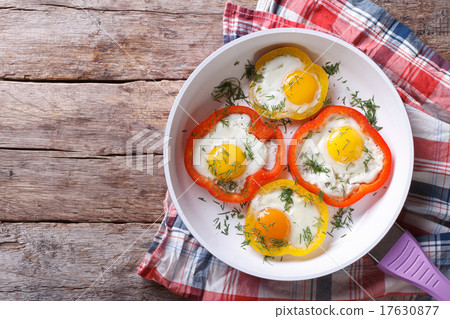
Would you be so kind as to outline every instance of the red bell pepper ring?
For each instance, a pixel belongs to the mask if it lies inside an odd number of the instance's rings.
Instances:
[[[285,149],[282,132],[272,123],[263,122],[264,119],[254,110],[243,106],[230,106],[216,111],[204,121],[199,124],[193,131],[188,139],[185,151],[184,161],[187,172],[196,184],[208,190],[211,195],[217,199],[226,202],[242,203],[252,199],[255,194],[260,187],[276,178],[283,168],[282,162],[285,155]],[[275,163],[272,169],[262,168],[253,174],[248,176],[243,188],[240,193],[228,192],[222,189],[212,180],[200,174],[195,168],[193,164],[193,148],[194,140],[205,137],[217,124],[221,120],[231,114],[247,114],[251,119],[251,123],[248,131],[261,141],[266,141],[271,139],[275,139],[278,145]]]
[[[323,200],[326,204],[337,207],[346,207],[355,203],[367,194],[375,191],[384,185],[390,174],[391,170],[391,152],[387,144],[375,128],[373,128],[365,116],[361,113],[352,108],[344,106],[329,106],[319,113],[316,118],[302,125],[294,134],[288,152],[288,165],[291,173],[298,183],[312,193],[323,195]],[[339,114],[352,117],[358,124],[362,133],[371,137],[375,143],[381,150],[384,156],[383,167],[376,179],[369,183],[361,183],[357,189],[343,197],[339,197],[328,195],[325,189],[321,189],[317,186],[304,180],[300,173],[296,163],[297,148],[302,145],[307,135],[312,131],[319,131],[322,126],[329,116],[334,114]]]

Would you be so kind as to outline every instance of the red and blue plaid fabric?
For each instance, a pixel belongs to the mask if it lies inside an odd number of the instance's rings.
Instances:
[[[430,259],[446,276],[450,277],[450,86],[450,64],[418,39],[410,30],[391,16],[386,11],[367,0],[293,0],[259,0],[258,11],[244,8],[228,3],[225,9],[223,22],[225,43],[252,32],[272,28],[307,28],[332,34],[353,45],[372,58],[382,69],[394,84],[404,103],[412,127],[415,151],[415,161],[411,188],[398,222],[413,233]],[[427,300],[432,298],[408,283],[386,275],[375,267],[371,259],[366,256],[342,270],[327,276],[311,280],[283,282],[257,278],[233,269],[210,254],[190,233],[182,222],[168,196],[165,201],[165,218],[137,272],[145,278],[157,281],[175,293],[194,300],[365,300],[369,299],[388,300]]]

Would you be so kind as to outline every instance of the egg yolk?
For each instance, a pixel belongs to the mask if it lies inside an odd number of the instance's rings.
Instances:
[[[290,232],[291,225],[289,220],[285,213],[280,210],[271,208],[268,208],[258,213],[257,220],[254,226],[255,230],[255,234],[258,241],[263,241],[266,246],[270,246],[274,240],[285,240],[289,236]]]
[[[335,160],[341,163],[348,163],[354,161],[360,157],[364,147],[364,142],[360,135],[356,130],[351,127],[347,126],[343,126],[333,130],[332,131],[327,141],[327,149],[331,157]]]
[[[225,144],[216,146],[212,149],[207,158],[207,162],[210,172],[215,176],[222,179],[233,179],[243,174],[245,170],[246,166],[246,156],[244,152],[237,146],[233,144]]]
[[[316,93],[319,88],[318,82],[314,76],[310,74],[303,71],[298,70],[293,72],[286,76],[284,83],[283,90],[286,96],[289,101],[296,105],[300,105],[313,102],[316,95]]]

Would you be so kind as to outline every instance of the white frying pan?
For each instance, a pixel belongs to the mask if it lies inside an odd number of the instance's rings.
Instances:
[[[239,270],[255,276],[277,280],[303,280],[327,275],[351,264],[369,252],[384,237],[395,221],[405,201],[410,184],[413,166],[413,146],[411,129],[404,106],[394,87],[387,77],[373,61],[360,51],[345,42],[324,33],[299,29],[275,29],[253,33],[238,39],[222,47],[206,59],[190,76],[177,97],[169,117],[166,133],[167,148],[164,154],[165,160],[169,162],[165,167],[165,174],[171,197],[183,221],[191,232],[205,248],[222,261]],[[359,96],[366,99],[374,96],[376,104],[382,106],[377,112],[378,124],[384,128],[380,132],[391,149],[393,161],[391,175],[385,186],[375,194],[369,194],[353,206],[354,210],[353,215],[354,224],[351,230],[345,229],[334,233],[334,237],[328,236],[320,248],[305,257],[285,256],[282,261],[278,259],[264,262],[263,257],[250,247],[241,248],[242,237],[234,226],[244,221],[234,217],[226,221],[230,224],[228,235],[223,234],[223,223],[221,229],[217,228],[217,218],[223,218],[221,207],[215,203],[207,191],[193,183],[186,171],[183,161],[185,145],[188,135],[198,123],[204,120],[217,109],[224,107],[220,103],[213,101],[210,95],[214,87],[224,79],[230,77],[241,78],[247,60],[254,63],[266,51],[286,44],[298,46],[306,52],[316,64],[323,65],[328,61],[332,63],[341,62],[339,75],[331,77],[328,96],[334,101],[349,93],[347,86],[352,91],[359,91]],[[298,128],[301,123],[297,122],[289,128],[284,137],[289,138],[290,134]],[[280,178],[291,178],[286,171]],[[330,207],[330,217],[337,210]],[[249,84],[242,80],[243,87]],[[338,77],[344,78],[337,82]],[[198,199],[203,197],[206,202]],[[226,205],[231,209],[233,205]]]

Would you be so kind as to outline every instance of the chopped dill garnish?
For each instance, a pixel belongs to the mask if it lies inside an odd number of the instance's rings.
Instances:
[[[340,62],[334,63],[336,64],[331,64],[331,62],[327,61],[322,67],[327,74],[328,76],[328,78],[338,73],[339,71]]]
[[[202,197],[198,197],[198,199],[204,202],[206,202],[206,200]]]
[[[321,227],[324,225],[324,221],[320,216],[319,218],[315,217],[314,217],[316,221],[312,226],[320,228]]]
[[[350,106],[355,107],[355,106],[363,110],[364,114],[368,120],[371,125],[378,131],[382,129],[382,127],[377,126],[376,109],[380,108],[380,106],[376,105],[374,101],[374,97],[371,97],[373,98],[367,100],[363,100],[363,99],[358,97],[359,91],[354,92],[356,93],[351,94],[351,97]]]
[[[312,232],[311,231],[308,225],[305,230],[304,228],[303,231],[302,229],[303,233],[304,234],[300,234],[300,243],[302,242],[302,238],[304,243],[305,245],[307,249],[313,240]]]
[[[237,216],[238,219],[241,219],[245,217],[242,213],[238,208],[234,207],[231,212],[231,217]]]
[[[347,228],[351,230],[351,228],[353,224],[352,213],[354,209],[351,207],[340,207],[338,211],[333,217],[331,224],[333,227],[330,232],[330,236],[331,234],[336,229]]]
[[[234,63],[234,67],[235,66],[239,65],[240,61],[238,60],[237,59]]]
[[[213,202],[218,205],[219,205],[222,211],[224,210],[225,206],[225,202],[223,202],[221,203],[215,200]]]
[[[318,194],[318,196],[321,203],[323,200],[324,194],[321,190]]]
[[[236,226],[235,224],[235,229],[239,231],[240,232],[242,233],[239,235],[243,235],[245,231],[245,226],[240,223],[239,222]]]
[[[268,261],[269,259],[273,260],[275,258],[272,256],[264,256],[263,261],[263,263],[268,263],[270,265],[274,265],[272,264]]]
[[[278,121],[282,122],[277,126],[284,126],[284,133],[287,133],[287,126],[288,124],[292,124],[292,120],[289,118],[283,118]]]
[[[256,73],[254,76],[253,82],[254,81],[256,83],[257,83],[261,82],[264,78],[265,77],[261,74]]]
[[[250,160],[254,160],[255,158],[254,153],[251,147],[251,143],[247,140],[246,144],[245,142],[244,145],[246,153],[246,154]]]
[[[227,219],[225,219],[224,222],[224,227],[225,227],[222,231],[221,233],[225,235],[228,235],[229,233],[229,228],[230,224],[228,222],[227,224]]]
[[[306,160],[304,161],[303,162],[303,167],[306,169],[310,169],[314,174],[321,173],[328,173],[330,170],[324,166],[325,165],[319,163],[314,157],[314,155],[313,155],[310,157],[308,157],[308,155],[304,153],[303,153]]]
[[[244,248],[250,244],[250,239],[246,239],[242,242],[241,243],[241,248],[246,249]]]
[[[368,172],[369,170],[368,163],[372,160],[374,159],[371,153],[370,152],[366,153],[368,154],[368,156],[363,162],[363,163],[365,167],[365,172]]]
[[[294,192],[291,188],[287,187],[284,187],[279,197],[282,202],[283,200],[284,204],[284,210],[286,211],[293,205],[293,201],[292,197]]]
[[[341,188],[343,196],[344,197],[346,197],[347,194],[345,188],[343,184],[341,184]]]
[[[252,80],[255,76],[255,66],[256,65],[252,64],[248,59],[247,62],[245,66],[245,73],[242,75],[241,80],[245,77],[249,80]]]
[[[323,106],[325,107],[331,105],[332,101],[330,100],[332,99],[326,98],[325,99],[323,102]]]
[[[244,202],[239,204],[241,209],[242,209],[248,204],[248,200],[247,202]]]
[[[289,87],[284,91],[287,92],[287,90],[291,90],[292,92],[292,86],[296,83],[301,79],[303,79],[302,77],[298,75],[294,75],[293,79],[291,79],[288,83]]]
[[[221,119],[220,122],[221,122],[223,126],[229,127],[229,120],[223,119]]]
[[[313,129],[309,130],[307,135],[304,137],[303,136],[303,140],[308,139],[310,139],[311,138],[313,134],[313,130],[311,130]]]
[[[232,180],[222,179],[218,179],[217,182],[216,182],[219,187],[228,192],[231,192],[237,189],[238,188],[238,184],[234,181]]]
[[[285,98],[278,103],[279,104],[273,105],[271,106],[272,112],[275,111],[282,111],[285,107],[286,98]]]
[[[226,103],[225,101],[226,106],[230,106],[235,104],[235,101],[242,99],[247,99],[243,90],[242,90],[240,81],[236,78],[229,78],[222,80],[219,85],[214,88],[211,94],[212,98],[220,103],[222,98],[226,97]]]

